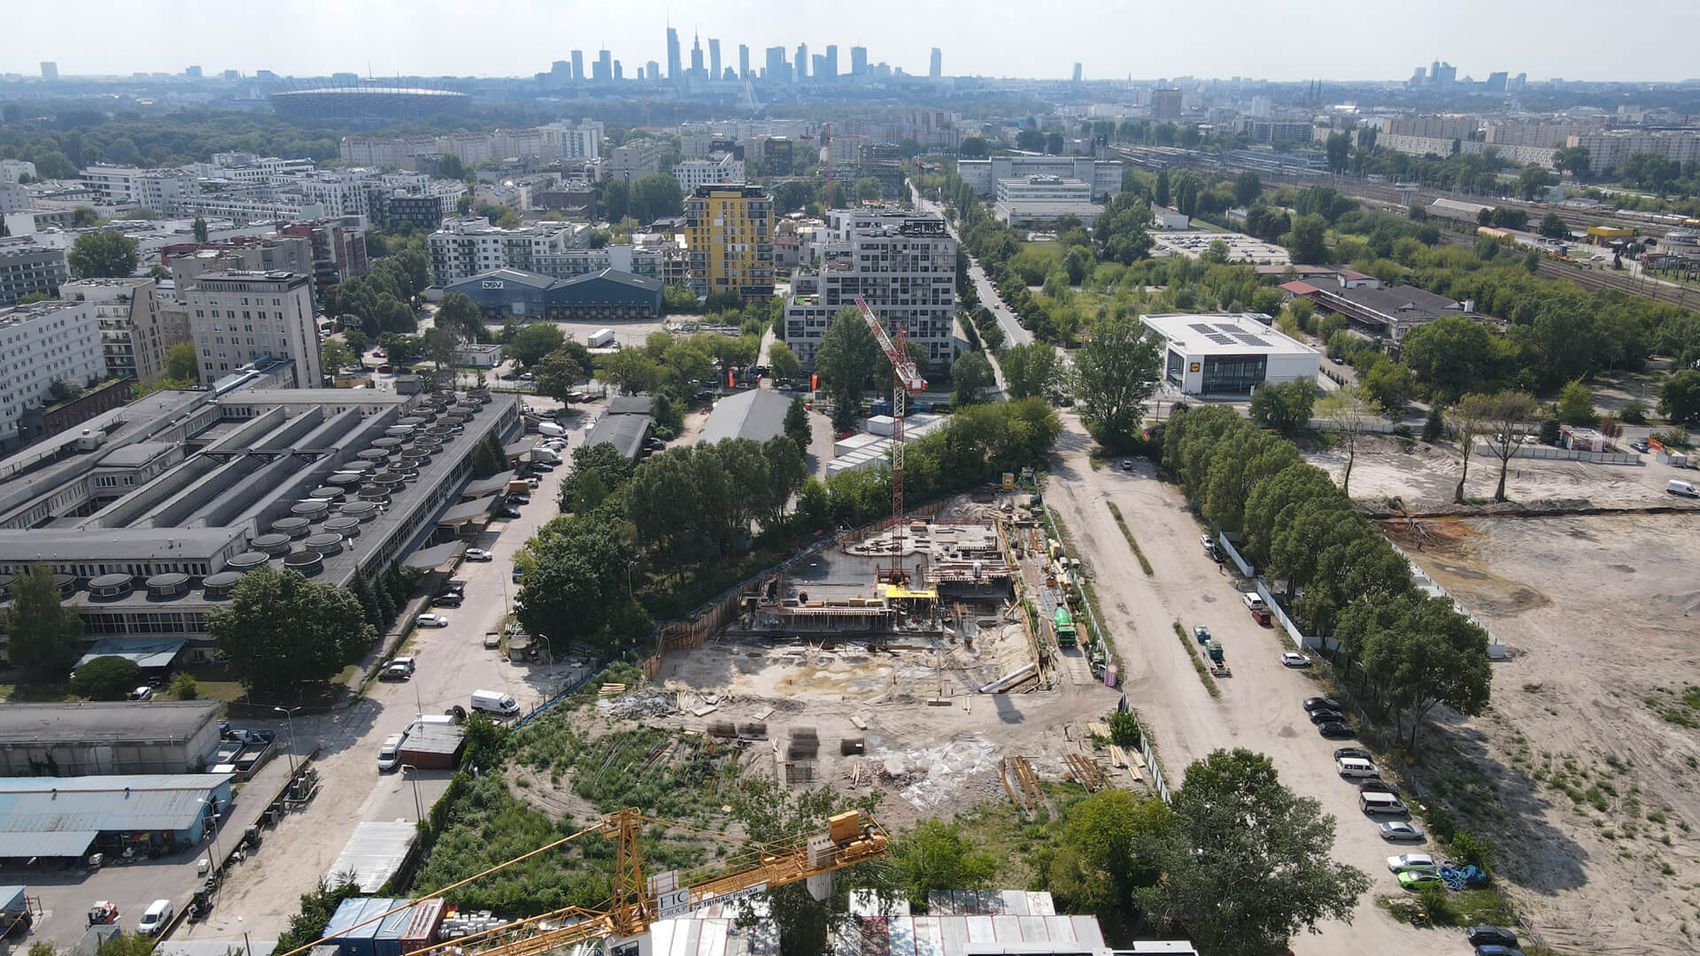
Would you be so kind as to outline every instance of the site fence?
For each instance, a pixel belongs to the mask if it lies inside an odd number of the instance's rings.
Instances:
[[[1151,778],[1153,789],[1166,804],[1172,804],[1172,796],[1159,760],[1151,742],[1150,736],[1141,720],[1140,725],[1140,748],[1147,772]],[[1126,694],[1122,693],[1118,703],[1118,710],[1125,713],[1134,712]]]
[[[1578,449],[1565,449],[1539,445],[1521,444],[1512,453],[1512,459],[1553,460],[1568,460],[1599,464],[1637,466],[1643,464],[1639,454],[1620,452],[1595,452]],[[1499,458],[1497,452],[1488,444],[1477,444],[1474,452],[1479,457]]]

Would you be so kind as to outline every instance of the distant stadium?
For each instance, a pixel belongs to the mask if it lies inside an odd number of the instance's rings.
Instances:
[[[270,101],[276,114],[288,120],[308,123],[339,120],[386,120],[414,118],[440,114],[455,114],[467,112],[472,98],[464,93],[436,89],[368,86],[345,86],[283,91],[271,94]]]

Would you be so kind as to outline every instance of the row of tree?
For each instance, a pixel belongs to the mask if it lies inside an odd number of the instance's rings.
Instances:
[[[1257,427],[1226,407],[1208,407],[1179,411],[1168,420],[1163,437],[1161,463],[1179,482],[1199,511],[1215,527],[1240,536],[1242,552],[1265,569],[1266,580],[1283,583],[1294,617],[1307,633],[1340,641],[1336,662],[1345,677],[1362,674],[1383,714],[1394,718],[1396,730],[1407,717],[1414,746],[1421,720],[1437,705],[1443,703],[1462,713],[1477,714],[1487,705],[1490,685],[1486,633],[1456,611],[1448,599],[1427,597],[1413,586],[1409,562],[1355,509],[1346,493],[1321,469],[1304,461],[1293,443]],[[1360,622],[1389,620],[1388,608],[1416,612],[1404,627],[1371,627]]]
[[[413,302],[430,282],[428,262],[423,252],[410,248],[372,262],[369,273],[328,287],[322,297],[323,312],[337,317],[343,329],[358,329],[372,342],[384,334],[414,334],[418,325]]]

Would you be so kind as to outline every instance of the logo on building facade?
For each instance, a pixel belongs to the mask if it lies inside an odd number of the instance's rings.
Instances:
[[[480,287],[484,290],[500,290],[504,288],[504,284],[503,280],[483,280]]]

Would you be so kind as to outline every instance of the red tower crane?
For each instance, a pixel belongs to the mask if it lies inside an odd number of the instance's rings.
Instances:
[[[861,296],[857,296],[855,303],[893,368],[892,413],[893,419],[891,485],[894,548],[892,565],[879,571],[880,580],[895,584],[908,583],[909,575],[902,558],[905,518],[903,491],[904,475],[904,427],[908,395],[925,391],[927,384],[907,350],[906,326],[897,325],[894,337],[888,333],[883,323]]]

